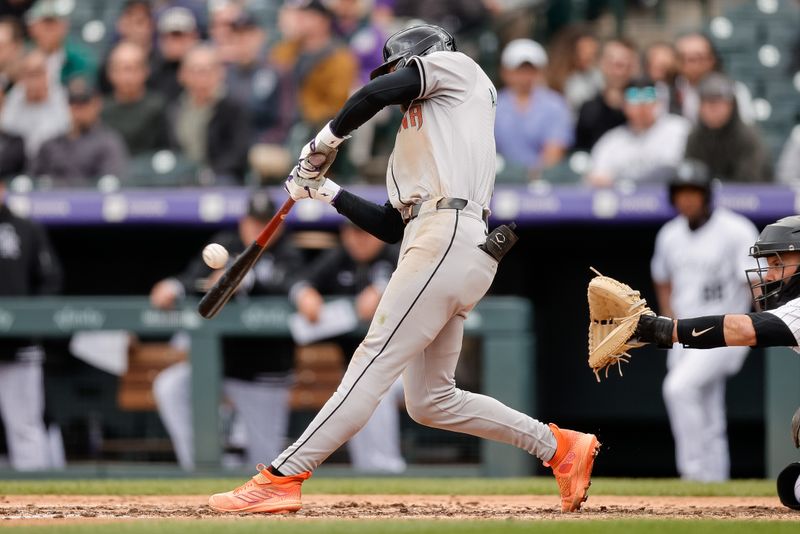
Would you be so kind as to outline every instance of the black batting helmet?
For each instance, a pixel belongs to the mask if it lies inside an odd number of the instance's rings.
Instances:
[[[794,273],[774,281],[767,281],[765,277],[770,267],[759,262],[759,268],[746,270],[751,283],[754,302],[762,309],[773,309],[800,296],[800,264]],[[765,258],[775,255],[783,262],[780,253],[800,251],[800,216],[796,215],[783,218],[765,227],[760,234],[756,242],[750,249],[750,256],[757,259]]]
[[[371,72],[369,79],[373,79],[388,72],[392,66],[402,67],[412,56],[422,56],[437,51],[456,51],[455,39],[449,32],[436,25],[425,24],[401,30],[388,38],[383,48],[383,55],[384,63]]]
[[[692,188],[701,190],[705,193],[706,203],[709,203],[711,199],[711,188],[712,182],[710,173],[707,165],[698,160],[688,159],[679,164],[669,181],[669,196],[670,202],[674,204],[674,196],[677,190],[684,188]]]

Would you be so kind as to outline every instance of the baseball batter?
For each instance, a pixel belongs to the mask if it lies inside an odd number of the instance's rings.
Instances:
[[[757,260],[757,267],[746,270],[754,302],[761,311],[752,313],[730,313],[678,319],[641,315],[633,338],[646,343],[653,343],[662,348],[671,348],[674,343],[681,343],[685,348],[714,349],[721,347],[758,347],[787,346],[800,353],[800,216],[790,216],[766,226],[750,249],[750,255]],[[778,476],[778,494],[783,504],[791,508],[800,509],[800,503],[794,489],[800,478],[800,463],[792,463]],[[800,410],[792,420],[792,439],[795,446],[800,448]]]
[[[494,116],[497,90],[475,61],[457,51],[453,37],[439,26],[421,25],[398,32],[387,40],[383,52],[385,63],[372,72],[373,80],[353,95],[338,114],[301,152],[300,162],[284,185],[295,200],[310,198],[329,203],[363,229],[388,242],[402,241],[398,264],[384,292],[366,336],[354,354],[339,388],[295,443],[238,489],[210,497],[209,504],[215,510],[237,512],[294,512],[301,508],[301,485],[322,462],[365,424],[374,409],[400,374],[403,378],[407,410],[412,418],[422,424],[496,440],[522,448],[552,467],[559,485],[563,511],[576,511],[585,499],[599,443],[594,435],[565,430],[540,422],[489,397],[459,390],[453,377],[461,349],[464,319],[492,284],[498,261],[478,247],[486,242],[488,205],[493,191],[495,172]],[[401,105],[404,111],[387,171],[388,201],[381,207],[344,190],[321,174],[335,156],[335,149],[354,130],[387,105]],[[320,154],[325,155],[325,164],[317,165]]]
[[[745,272],[749,249],[759,232],[747,218],[723,208],[713,208],[710,178],[707,167],[698,161],[687,161],[678,167],[669,185],[669,198],[679,215],[665,224],[658,233],[651,265],[651,272],[662,314],[678,318],[731,312],[744,313],[751,310],[751,297]],[[677,469],[683,479],[703,481],[723,481],[729,479],[729,455],[726,426],[725,403],[726,378],[740,370],[748,352],[748,347],[723,347],[702,351],[675,346],[669,352],[667,362],[668,371],[663,386],[663,393],[675,442]]]

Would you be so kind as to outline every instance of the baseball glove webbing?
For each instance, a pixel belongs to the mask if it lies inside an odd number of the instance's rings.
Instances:
[[[589,283],[587,293],[589,306],[590,320],[588,336],[589,357],[588,362],[599,383],[601,371],[605,370],[605,376],[608,377],[609,368],[616,365],[622,377],[621,363],[630,361],[629,350],[645,345],[632,337],[636,329],[639,316],[645,314],[656,315],[647,305],[646,300],[641,297],[640,292],[621,282],[603,275],[591,266],[590,268],[597,275]]]

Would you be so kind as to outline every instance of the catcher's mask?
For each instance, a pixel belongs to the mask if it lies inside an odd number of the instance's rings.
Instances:
[[[712,182],[710,173],[707,165],[698,160],[688,159],[680,163],[669,182],[669,198],[670,202],[674,207],[674,198],[677,191],[684,188],[688,188],[700,190],[704,193],[705,205],[710,205],[712,193]]]
[[[800,296],[800,262],[790,263],[785,263],[780,253],[795,252],[800,252],[800,216],[789,216],[765,227],[750,250],[750,256],[756,259],[758,267],[746,270],[750,285],[754,303],[760,310],[767,310],[776,308]],[[779,275],[768,280],[768,272],[778,270]],[[795,271],[789,274],[785,273],[787,267],[794,267]],[[769,263],[770,258],[775,258],[771,267]]]
[[[392,67],[402,68],[412,56],[422,56],[437,51],[456,51],[455,39],[450,33],[438,26],[426,24],[401,30],[388,38],[383,48],[383,57],[384,63],[370,73],[371,80],[390,71]]]

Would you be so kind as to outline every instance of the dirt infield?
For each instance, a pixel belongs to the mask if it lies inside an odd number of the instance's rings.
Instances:
[[[393,518],[414,519],[611,519],[632,518],[745,519],[798,520],[798,514],[780,505],[776,498],[750,497],[642,497],[592,496],[580,514],[560,514],[556,496],[480,496],[388,495],[309,495],[304,498],[304,508],[292,518],[337,519],[378,519]],[[16,496],[0,496],[0,524],[35,523],[45,520],[51,525],[54,519],[69,522],[85,522],[146,519],[190,519],[231,517],[211,510],[206,504],[207,498],[203,496]]]

